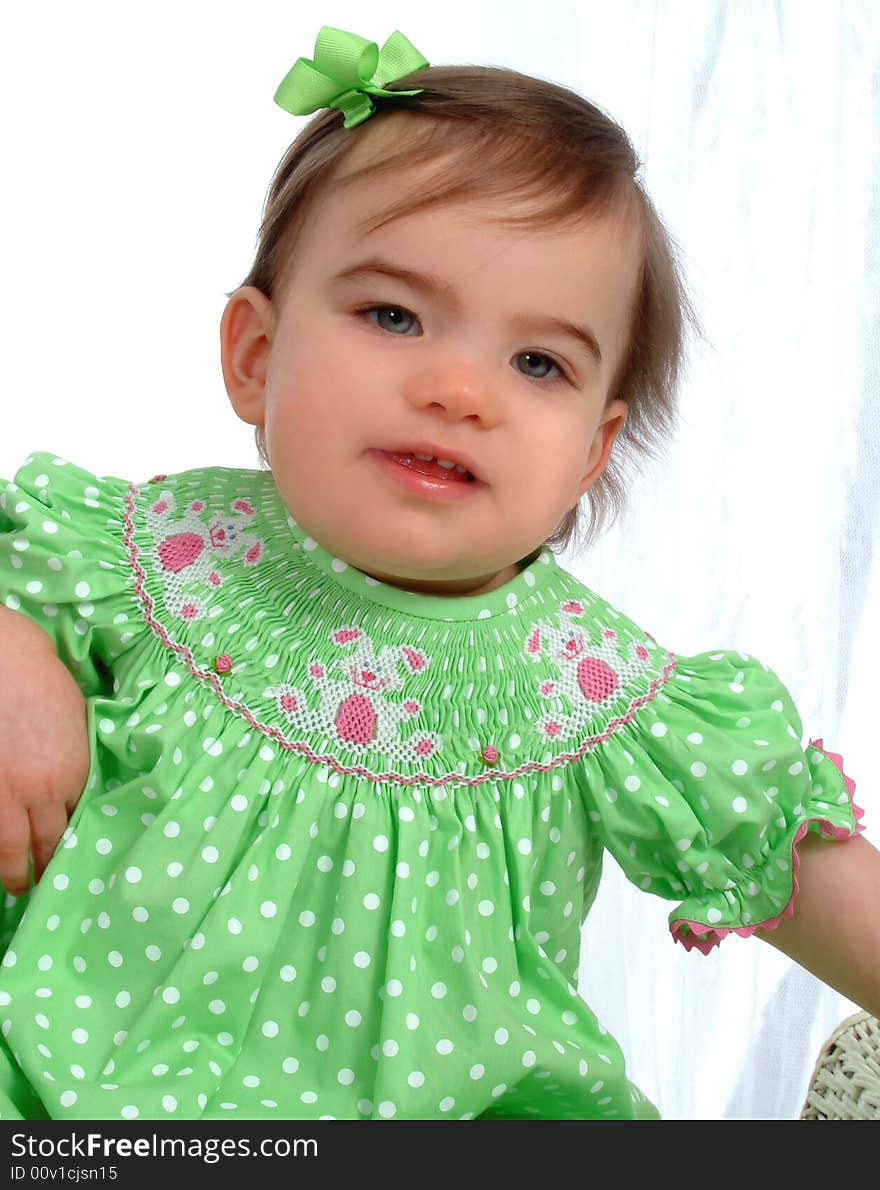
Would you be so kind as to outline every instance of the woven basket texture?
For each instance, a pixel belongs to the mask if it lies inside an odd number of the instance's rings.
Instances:
[[[859,1012],[843,1021],[830,1036],[821,1050],[813,1072],[804,1104],[799,1118],[806,1120],[880,1120],[880,1020],[866,1012]]]

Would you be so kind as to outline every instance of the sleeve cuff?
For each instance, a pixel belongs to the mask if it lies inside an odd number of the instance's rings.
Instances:
[[[798,892],[797,872],[799,866],[798,845],[812,823],[818,823],[821,834],[829,838],[841,840],[853,837],[865,830],[861,820],[865,813],[854,801],[855,781],[845,773],[841,755],[826,751],[821,738],[809,742],[809,746],[816,749],[832,762],[842,775],[849,800],[848,810],[852,825],[840,821],[836,822],[818,812],[818,803],[811,811],[805,811],[805,816],[796,829],[791,844],[792,891],[787,903],[782,911],[748,924],[715,927],[709,920],[701,922],[691,919],[685,915],[670,919],[670,930],[674,941],[679,941],[688,951],[694,948],[707,955],[729,934],[734,933],[742,937],[750,937],[757,929],[774,930],[782,920],[794,914],[794,902]],[[730,912],[730,907],[724,899],[724,894],[718,893],[719,903],[725,908],[711,907],[706,912],[707,919],[716,914],[719,919]],[[832,809],[822,802],[826,810]],[[838,813],[835,817],[839,820],[842,816]]]

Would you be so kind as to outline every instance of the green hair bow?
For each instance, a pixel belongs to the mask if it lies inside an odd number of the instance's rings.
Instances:
[[[299,58],[278,87],[273,100],[294,115],[305,115],[324,107],[335,107],[344,113],[344,128],[353,127],[369,117],[375,111],[371,95],[389,97],[418,95],[422,90],[390,91],[384,89],[385,84],[430,64],[400,31],[393,32],[379,51],[378,45],[355,34],[324,25],[317,36],[313,60]]]

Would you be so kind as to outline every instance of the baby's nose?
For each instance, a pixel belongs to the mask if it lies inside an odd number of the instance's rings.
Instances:
[[[449,350],[442,357],[438,354],[430,366],[423,369],[410,380],[407,391],[412,403],[422,408],[440,407],[453,419],[477,418],[489,425],[496,424],[500,414],[500,400],[496,387],[485,366],[472,357],[454,354]]]

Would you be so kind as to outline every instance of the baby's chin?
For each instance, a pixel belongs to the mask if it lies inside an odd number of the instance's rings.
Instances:
[[[519,568],[514,564],[494,573],[468,578],[449,579],[435,578],[420,580],[390,575],[366,568],[362,572],[382,583],[415,593],[440,597],[462,597],[483,595],[504,585],[519,574]]]

